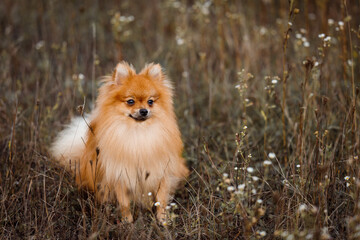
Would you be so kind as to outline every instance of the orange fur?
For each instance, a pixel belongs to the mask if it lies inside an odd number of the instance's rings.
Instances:
[[[130,200],[144,204],[149,202],[148,192],[152,193],[153,200],[160,202],[160,206],[157,209],[157,217],[160,221],[164,221],[165,208],[168,203],[170,197],[174,192],[180,181],[186,178],[189,172],[182,157],[183,145],[173,109],[172,94],[172,87],[159,65],[148,64],[138,75],[132,67],[124,62],[120,62],[117,66],[112,76],[105,78],[104,83],[100,88],[95,108],[89,118],[90,128],[79,119],[75,120],[61,133],[52,146],[52,154],[66,166],[72,161],[71,169],[75,172],[77,184],[95,192],[98,200],[103,201],[115,196],[119,204],[122,217],[131,222],[133,220],[130,210]],[[86,127],[87,131],[77,129]],[[86,136],[80,135],[86,131]],[[148,113],[145,117],[141,114]],[[77,136],[75,132],[80,132]]]

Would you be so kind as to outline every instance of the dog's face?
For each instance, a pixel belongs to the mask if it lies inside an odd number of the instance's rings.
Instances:
[[[161,106],[161,101],[159,101],[161,96],[161,92],[153,81],[143,76],[135,76],[124,83],[123,90],[119,96],[121,102],[123,106],[122,109],[124,115],[129,117],[136,121],[144,121],[152,117],[152,114],[156,114],[156,112]]]
[[[147,122],[151,119],[164,117],[167,114],[172,114],[172,96],[170,84],[165,77],[159,64],[157,65],[151,64],[147,66],[138,74],[136,74],[135,70],[126,63],[120,63],[117,66],[110,82],[106,87],[106,89],[100,93],[100,97],[105,104],[106,108],[108,108],[117,115],[121,116],[123,120],[127,120],[139,123]]]

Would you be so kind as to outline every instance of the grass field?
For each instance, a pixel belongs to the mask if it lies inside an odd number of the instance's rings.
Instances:
[[[360,115],[359,100],[360,74],[360,2],[354,0],[334,1],[238,0],[183,1],[167,0],[71,1],[1,0],[0,5],[0,148],[1,153],[0,176],[0,239],[273,239],[360,239]],[[175,85],[175,108],[185,147],[184,156],[191,171],[184,188],[178,189],[168,213],[171,223],[164,227],[158,225],[153,212],[134,206],[135,223],[131,224],[121,222],[116,203],[101,205],[95,201],[92,194],[77,189],[73,177],[51,160],[48,149],[55,136],[72,117],[78,115],[77,107],[85,102],[85,112],[93,108],[100,77],[111,73],[119,60],[127,60],[139,70],[148,62],[159,62]]]

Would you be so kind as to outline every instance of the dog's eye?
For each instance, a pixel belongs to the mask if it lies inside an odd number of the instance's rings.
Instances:
[[[151,106],[153,105],[154,101],[152,100],[148,100],[148,105]]]
[[[132,105],[136,102],[132,99],[128,99],[130,100],[127,100],[127,104],[131,106]]]

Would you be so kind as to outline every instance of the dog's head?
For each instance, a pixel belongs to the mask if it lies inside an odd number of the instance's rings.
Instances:
[[[121,62],[116,67],[111,79],[107,80],[105,85],[100,91],[100,95],[98,100],[99,104],[116,114],[121,116],[130,121],[141,123],[153,118],[159,118],[164,117],[168,114],[172,115],[172,88],[163,71],[159,64],[147,64],[139,74],[136,74],[134,68],[125,62]]]

